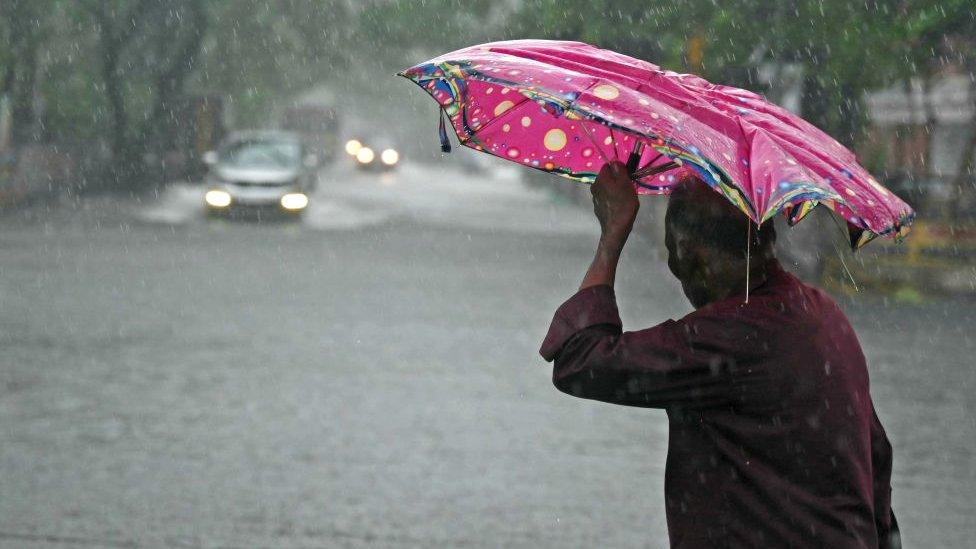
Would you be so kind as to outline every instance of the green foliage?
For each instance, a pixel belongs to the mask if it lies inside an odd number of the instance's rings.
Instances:
[[[35,94],[38,83],[38,74],[43,62],[45,47],[52,35],[53,29],[49,21],[48,12],[59,10],[61,3],[55,0],[8,0],[0,3],[0,95],[7,95],[11,101],[14,124],[13,138],[15,143],[22,143],[36,140],[40,131]]]
[[[902,2],[831,0],[725,0],[684,0],[675,2],[555,0],[529,0],[516,15],[514,29],[523,34],[555,39],[579,39],[640,57],[674,70],[697,69],[684,62],[690,37],[702,36],[705,46],[701,74],[715,82],[749,86],[748,80],[734,77],[757,60],[803,63],[807,74],[804,116],[847,144],[853,142],[866,120],[860,102],[864,92],[937,64],[946,35],[974,33],[972,0],[910,0]]]
[[[700,2],[680,1],[665,3],[655,3],[638,1],[584,0],[531,0],[524,3],[521,10],[512,17],[510,33],[523,37],[583,41],[656,63],[668,68],[680,70],[685,39],[692,34],[694,26],[687,22],[695,19],[693,13],[701,9]]]
[[[268,121],[270,110],[276,98],[287,97],[300,90],[306,89],[342,70],[348,61],[353,38],[348,3],[339,0],[310,2],[295,0],[270,3],[263,0],[241,0],[234,2],[209,4],[211,28],[201,54],[201,61],[192,84],[192,90],[226,96],[233,108],[238,123],[249,125]]]
[[[648,60],[672,70],[700,72],[712,81],[751,86],[744,70],[761,60],[802,63],[807,69],[805,116],[845,142],[855,139],[865,119],[860,103],[863,91],[915,76],[932,74],[951,62],[972,66],[976,20],[971,0],[870,0],[862,3],[845,0],[669,0],[537,0],[482,2],[451,0],[319,0],[240,0],[217,2],[198,0],[6,0],[0,3],[0,91],[14,97],[21,127],[43,128],[46,138],[61,141],[99,140],[130,148],[134,156],[160,143],[155,128],[165,119],[175,98],[192,92],[225,97],[239,126],[269,122],[280,102],[320,83],[339,80],[367,90],[397,69],[442,52],[485,41],[518,38],[581,40]],[[692,40],[704,46],[700,66],[687,56]]]

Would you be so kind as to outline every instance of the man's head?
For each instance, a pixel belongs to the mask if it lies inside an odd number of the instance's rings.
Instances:
[[[665,241],[669,253],[668,266],[681,283],[685,294],[694,307],[699,308],[709,303],[745,290],[746,256],[750,220],[727,200],[694,176],[686,175],[673,189],[667,210]],[[751,228],[751,273],[753,281],[759,282],[765,279],[766,264],[774,257],[775,232],[771,222],[767,222],[758,230]]]

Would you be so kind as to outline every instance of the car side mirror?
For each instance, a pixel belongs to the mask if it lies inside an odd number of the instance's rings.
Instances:
[[[305,167],[310,168],[315,168],[318,164],[318,159],[317,155],[313,154],[309,154],[304,157],[303,162]]]
[[[201,158],[203,163],[208,166],[214,166],[218,161],[218,156],[216,152],[211,150],[204,153]]]

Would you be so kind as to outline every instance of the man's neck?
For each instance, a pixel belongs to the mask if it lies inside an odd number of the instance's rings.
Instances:
[[[742,263],[742,268],[737,270],[741,275],[734,277],[724,277],[721,283],[710,286],[716,289],[710,297],[709,303],[726,299],[738,295],[745,295],[747,286],[749,295],[766,283],[773,272],[779,265],[775,258],[762,259],[759,263],[751,265],[747,278],[745,265]]]

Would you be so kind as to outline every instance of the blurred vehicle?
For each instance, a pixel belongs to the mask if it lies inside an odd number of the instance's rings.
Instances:
[[[387,171],[395,169],[400,164],[401,156],[399,150],[387,140],[371,140],[352,138],[345,143],[345,152],[352,157],[358,169],[368,170]]]
[[[338,153],[339,143],[339,121],[335,108],[324,104],[303,103],[289,108],[282,113],[281,129],[294,132],[301,135],[307,147],[319,157],[320,163],[332,162]]]
[[[317,183],[318,158],[308,148],[299,135],[291,132],[273,131],[249,131],[231,133],[216,151],[207,152],[204,156],[204,162],[211,167],[206,182],[205,204],[209,213],[220,214],[241,211],[276,212],[295,215],[301,214],[309,204],[309,195]]]

